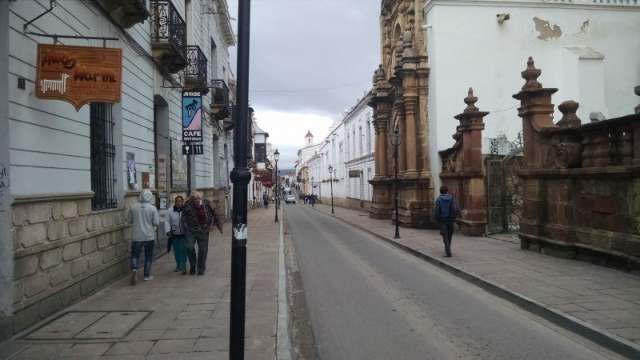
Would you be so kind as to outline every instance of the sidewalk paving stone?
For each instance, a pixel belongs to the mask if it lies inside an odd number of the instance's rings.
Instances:
[[[554,257],[520,249],[519,243],[484,237],[469,237],[458,233],[454,234],[452,245],[454,257],[444,259],[442,239],[437,230],[400,228],[401,239],[393,239],[394,225],[388,220],[371,219],[365,211],[342,208],[335,208],[334,216],[344,221],[431,257],[469,273],[479,276],[491,283],[536,301],[553,310],[567,314],[609,333],[614,334],[626,340],[640,344],[640,275],[584,262]],[[329,206],[317,204],[315,209],[329,215],[331,211]]]
[[[154,360],[169,359],[174,360],[227,359],[229,350],[230,272],[230,233],[230,222],[223,227],[224,234],[214,233],[209,246],[208,267],[205,276],[191,276],[173,272],[175,265],[172,254],[163,256],[154,263],[152,272],[156,279],[147,282],[141,281],[135,286],[130,286],[127,279],[123,279],[65,310],[68,314],[66,319],[89,319],[78,329],[68,333],[64,340],[55,343],[24,338],[9,340],[18,345],[12,359],[23,360],[57,359]],[[249,241],[247,247],[247,265],[246,359],[274,359],[276,342],[277,298],[279,226],[273,222],[273,210],[256,209],[249,212]],[[59,314],[42,322],[50,329],[57,329],[55,319]],[[70,325],[60,323],[64,328]]]

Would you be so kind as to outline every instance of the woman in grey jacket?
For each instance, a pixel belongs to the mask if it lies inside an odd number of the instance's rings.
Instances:
[[[150,190],[144,190],[141,195],[139,203],[133,205],[129,212],[129,223],[132,224],[132,232],[131,265],[132,272],[131,277],[131,284],[135,285],[137,281],[137,275],[140,258],[142,252],[144,249],[144,280],[147,281],[153,279],[151,275],[151,267],[152,263],[154,246],[156,238],[156,229],[159,224],[159,215],[155,206],[150,203],[154,197]]]
[[[184,275],[187,273],[186,266],[187,257],[184,232],[183,232],[181,219],[182,217],[182,212],[184,204],[184,198],[179,195],[174,198],[174,205],[167,213],[167,217],[164,223],[165,227],[165,232],[170,239],[174,250],[174,255],[176,263],[176,272],[180,271]]]

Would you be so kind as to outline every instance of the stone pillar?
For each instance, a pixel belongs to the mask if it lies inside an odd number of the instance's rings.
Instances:
[[[462,140],[462,168],[459,169],[464,183],[465,192],[462,194],[464,207],[460,218],[458,222],[463,233],[474,236],[479,236],[484,234],[487,221],[486,187],[484,177],[482,154],[482,132],[485,126],[483,120],[483,118],[490,113],[480,111],[474,104],[479,100],[474,95],[472,87],[470,88],[467,96],[463,101],[468,105],[463,112],[454,117],[460,122],[458,137],[461,136]]]
[[[460,122],[461,126],[463,146],[463,168],[465,172],[481,173],[483,171],[482,162],[482,130],[484,130],[484,125],[483,118],[490,113],[481,111],[474,105],[479,99],[474,96],[473,89],[469,87],[468,96],[463,100],[467,105],[466,109],[462,113],[455,116]]]
[[[526,70],[521,73],[522,78],[526,81],[520,92],[512,96],[522,102],[518,112],[523,124],[524,160],[523,169],[527,170],[542,169],[544,165],[544,153],[540,150],[546,148],[545,141],[540,133],[541,129],[554,127],[553,118],[554,106],[551,102],[551,95],[558,90],[554,88],[545,88],[537,80],[541,74],[541,70],[535,68],[533,59],[529,57]],[[525,234],[536,236],[543,236],[546,219],[546,203],[547,189],[545,180],[533,177],[526,177],[523,182],[524,188],[524,202],[523,217],[520,222],[521,244],[523,248],[529,248],[529,238]]]
[[[553,120],[554,106],[551,102],[551,95],[559,90],[555,88],[543,88],[542,84],[536,80],[541,74],[541,70],[535,68],[533,59],[530,56],[527,63],[527,69],[521,73],[522,78],[526,80],[526,82],[518,94],[513,95],[514,98],[521,101],[521,106],[518,110],[518,115],[522,118],[523,128],[524,156],[524,168],[543,168],[543,154],[540,150],[543,144],[543,139],[539,132],[542,128],[555,127]]]

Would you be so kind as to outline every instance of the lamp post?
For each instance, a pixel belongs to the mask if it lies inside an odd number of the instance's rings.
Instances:
[[[274,192],[275,202],[275,222],[278,223],[278,214],[279,197],[278,176],[279,178],[278,171],[278,162],[280,153],[279,153],[278,149],[276,149],[273,155],[274,156],[275,166],[275,188]]]
[[[394,239],[400,239],[399,228],[398,201],[398,148],[400,144],[400,136],[399,129],[396,127],[394,130],[391,138],[392,144],[394,147],[394,189],[395,225],[395,232]]]
[[[334,207],[333,190],[333,185],[332,187],[333,181],[333,172],[334,170],[332,166],[330,165],[328,169],[329,170],[330,178],[331,199],[331,213],[334,214]]]
[[[244,360],[246,293],[246,263],[247,225],[248,185],[251,178],[251,174],[248,168],[248,160],[249,98],[250,8],[251,0],[239,0],[238,23],[237,68],[236,110],[234,114],[237,128],[234,132],[234,168],[231,174],[233,185],[232,245],[231,254],[231,272],[229,360]]]

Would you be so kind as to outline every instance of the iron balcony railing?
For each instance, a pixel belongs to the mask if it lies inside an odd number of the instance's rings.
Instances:
[[[221,79],[215,79],[211,81],[210,86],[211,90],[211,98],[212,100],[210,108],[216,120],[224,120],[230,116],[231,112],[229,101],[229,89],[225,81]]]
[[[162,51],[161,58],[166,62],[170,72],[177,72],[186,65],[185,52],[187,41],[186,23],[172,3],[171,1],[163,0],[152,0],[150,4],[151,6],[151,36],[152,46]]]
[[[208,66],[206,57],[198,45],[187,45],[186,50],[187,64],[184,70],[184,88],[193,91],[207,91],[208,87],[207,80],[207,72]]]

